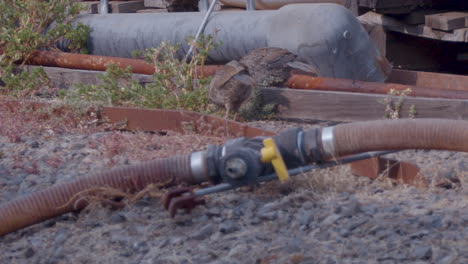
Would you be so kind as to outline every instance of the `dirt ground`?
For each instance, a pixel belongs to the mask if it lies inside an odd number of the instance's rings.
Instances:
[[[253,190],[237,190],[208,196],[206,205],[194,209],[191,214],[178,214],[173,220],[164,209],[156,193],[119,210],[111,209],[96,203],[78,214],[67,214],[4,236],[0,238],[0,263],[272,263],[468,263],[468,154],[442,151],[405,151],[392,156],[397,158],[414,162],[423,168],[424,176],[434,183],[444,180],[449,184],[443,188],[432,186],[427,189],[395,184],[384,176],[374,180],[352,175],[348,166],[319,170],[295,177],[291,183],[284,185],[277,182],[267,183]],[[112,131],[103,126],[95,126],[92,119],[76,123],[63,118],[57,119],[42,116],[41,122],[37,123],[38,114],[27,112],[12,112],[0,106],[0,203],[4,203],[25,194],[113,167],[137,163],[146,160],[203,150],[210,144],[222,144],[226,138],[170,133],[166,135]],[[308,124],[277,121],[251,123],[266,129],[280,131],[295,124],[310,127],[327,123]]]

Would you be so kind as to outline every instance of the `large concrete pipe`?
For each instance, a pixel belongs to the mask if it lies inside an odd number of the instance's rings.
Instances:
[[[379,53],[358,21],[346,8],[335,4],[299,4],[285,6],[278,10],[266,11],[238,12],[215,12],[210,19],[205,29],[204,34],[216,34],[216,39],[223,41],[222,45],[208,54],[210,61],[217,63],[224,63],[234,59],[238,59],[253,49],[263,47],[278,47],[287,49],[297,54],[318,68],[321,76],[370,81],[384,81],[390,70],[388,63]],[[88,48],[92,54],[121,57],[131,57],[131,52],[159,46],[162,41],[182,44],[178,54],[179,58],[183,58],[189,47],[185,42],[185,38],[196,33],[198,27],[203,19],[204,13],[136,14],[84,15],[78,16],[77,21],[90,26],[92,30],[88,44]]]

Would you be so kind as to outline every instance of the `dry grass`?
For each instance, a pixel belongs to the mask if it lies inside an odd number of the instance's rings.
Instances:
[[[67,132],[78,132],[84,134],[88,134],[100,129],[97,125],[96,113],[91,111],[85,114],[77,113],[77,110],[63,105],[52,105],[36,109],[32,106],[30,102],[21,100],[13,102],[4,97],[0,99],[0,135],[8,137],[11,142],[17,143],[22,142],[22,137],[30,135],[45,135],[50,137]]]

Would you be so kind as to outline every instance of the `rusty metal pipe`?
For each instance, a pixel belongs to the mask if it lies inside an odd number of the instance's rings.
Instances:
[[[137,192],[143,189],[149,184],[163,184],[166,186],[174,185],[184,182],[193,183],[195,179],[192,175],[190,160],[190,155],[183,155],[164,159],[156,160],[136,165],[128,166],[114,169],[69,182],[56,185],[49,188],[20,198],[6,203],[0,206],[0,236],[60,215],[80,209],[87,205],[83,197],[79,197],[81,192],[98,187],[111,187],[129,193]]]
[[[401,119],[399,120],[385,120],[358,122],[339,125],[322,129],[319,141],[321,142],[322,155],[325,159],[330,158],[337,158],[358,153],[372,151],[387,150],[424,149],[456,151],[468,152],[468,121],[437,119]]]
[[[101,71],[105,71],[110,64],[114,64],[121,68],[125,68],[130,65],[133,73],[152,75],[155,71],[155,66],[142,60],[138,59],[120,58],[116,57],[100,56],[69,53],[49,51],[36,51],[26,62],[26,64],[35,65],[76,69]],[[213,75],[215,71],[222,66],[216,66],[206,65],[202,67],[198,66],[197,69],[199,77],[205,77]]]
[[[303,75],[292,75],[286,83],[287,87],[295,89],[318,90],[344,92],[362,93],[383,94],[388,94],[393,89],[401,92],[410,89],[409,96],[424,97],[446,98],[451,99],[468,99],[468,91],[458,90],[440,89],[420,87],[411,85],[406,85],[390,83],[383,83],[359,81],[346,79],[342,79],[322,77],[315,77]]]

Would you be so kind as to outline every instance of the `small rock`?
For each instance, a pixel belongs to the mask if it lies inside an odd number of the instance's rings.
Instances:
[[[347,192],[342,192],[341,194],[340,192],[339,198],[342,200],[348,200],[350,198],[350,194]]]
[[[429,234],[429,231],[425,230],[421,230],[423,231],[419,231],[408,236],[412,239],[419,239]]]
[[[432,248],[427,246],[418,246],[420,247],[416,247],[413,252],[412,255],[413,258],[416,259],[428,260],[432,258]]]
[[[296,218],[300,225],[308,226],[313,219],[313,212],[309,211],[300,210],[297,214]]]
[[[314,233],[314,238],[318,240],[319,241],[323,241],[321,242],[328,241],[329,241],[331,237],[331,235],[329,231],[325,230],[319,230],[319,231]]]
[[[25,258],[29,258],[31,257],[35,254],[35,250],[33,248],[29,247],[25,250],[24,255]]]
[[[245,255],[249,250],[248,246],[245,244],[238,244],[232,248],[229,252],[228,255],[229,257],[238,258],[244,257]]]
[[[453,254],[443,257],[436,262],[438,264],[452,264],[456,263],[456,261],[458,257],[458,255],[456,254]]]
[[[221,211],[220,208],[216,207],[212,207],[210,208],[206,211],[206,215],[210,217],[219,217],[221,215]]]
[[[344,237],[346,237],[354,230],[364,224],[368,222],[369,219],[367,218],[360,218],[356,219],[347,224],[347,226],[346,226],[340,230],[340,235]]]
[[[344,217],[351,217],[356,215],[362,212],[360,204],[357,200],[353,199],[345,204],[340,206],[335,209],[335,213],[338,214],[342,215]]]
[[[68,228],[60,228],[57,232],[54,241],[54,245],[57,247],[63,245],[64,241],[65,242],[69,235],[69,231]]]
[[[451,227],[455,225],[456,225],[457,222],[455,218],[451,215],[447,215],[441,220],[441,224],[442,228],[446,229]]]
[[[260,222],[261,224],[261,220],[257,217],[253,217],[250,221],[250,224],[255,225],[259,224]]]
[[[111,223],[117,224],[118,223],[122,223],[126,221],[127,219],[124,214],[123,214],[119,212],[120,213],[114,213],[111,217],[110,219]]]
[[[277,212],[259,212],[257,215],[260,219],[265,220],[275,220],[277,217]]]
[[[132,244],[132,247],[133,251],[138,253],[145,254],[149,251],[149,247],[147,242],[145,241],[140,241]]]
[[[263,205],[259,210],[259,212],[269,212],[278,210],[281,206],[282,205],[278,202],[273,202]]]
[[[236,222],[229,220],[222,223],[221,223],[219,227],[219,231],[224,234],[229,234],[239,230],[240,229],[239,225]]]
[[[414,209],[409,211],[409,213],[411,216],[415,216],[428,215],[432,214],[432,210],[421,208],[423,209]]]
[[[293,253],[300,252],[304,247],[304,242],[302,239],[296,238],[291,238],[287,243],[287,247],[288,253]]]
[[[468,171],[468,161],[465,161],[463,160],[459,162],[458,165],[459,170],[464,171]]]
[[[170,241],[172,246],[176,246],[181,245],[183,244],[185,239],[178,237],[171,239],[171,241]]]
[[[199,240],[203,240],[211,236],[215,229],[213,224],[209,223],[208,223],[200,229],[196,231],[195,232],[191,237],[192,239]]]
[[[48,228],[52,227],[56,225],[56,221],[52,220],[48,220],[50,221],[46,221],[43,225],[44,227]]]
[[[303,203],[301,207],[302,208],[306,210],[313,209],[314,207],[314,203],[310,201],[307,201]]]
[[[450,189],[460,186],[461,182],[457,175],[457,174],[453,168],[443,168],[445,169],[440,169],[437,173],[434,180],[434,185],[437,187],[443,188]]]
[[[71,145],[70,146],[70,150],[79,150],[84,148],[85,146],[86,148],[86,145],[81,143],[75,143]]]
[[[398,206],[393,206],[389,208],[388,211],[392,213],[399,213],[401,210],[402,209]]]
[[[334,224],[335,222],[342,218],[342,215],[335,214],[331,214],[322,221],[322,224],[325,225],[325,226]]]
[[[119,256],[121,256],[127,258],[132,256],[133,254],[133,252],[131,250],[125,249],[121,251],[120,250]]]
[[[30,145],[31,148],[39,148],[39,143],[37,141],[33,141]]]

